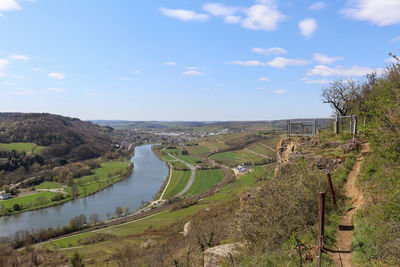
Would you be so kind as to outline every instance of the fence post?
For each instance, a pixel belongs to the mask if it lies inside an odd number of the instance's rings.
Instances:
[[[318,246],[318,267],[321,267],[321,262],[322,250],[324,246],[324,229],[325,209],[325,197],[326,193],[324,192],[320,192],[319,195],[319,227]]]
[[[336,118],[335,129],[335,133],[336,135],[339,134],[339,115],[337,115]]]
[[[331,178],[330,173],[327,173],[326,176],[328,180],[329,189],[332,196],[333,204],[333,205],[335,209],[336,210],[337,210],[337,206],[335,194],[333,187]]]
[[[289,128],[290,122],[288,119],[287,124],[287,137],[290,138],[290,129]]]
[[[314,124],[313,133],[315,137],[317,134],[317,119],[314,119]]]
[[[350,133],[353,133],[353,115],[350,115]]]
[[[357,135],[357,131],[358,123],[357,115],[354,115],[354,135]]]

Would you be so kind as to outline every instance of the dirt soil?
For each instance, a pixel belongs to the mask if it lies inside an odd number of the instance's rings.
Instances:
[[[337,234],[336,250],[331,254],[336,266],[345,267],[349,267],[354,266],[352,259],[352,245],[351,247],[353,233],[354,229],[353,221],[353,217],[357,211],[364,203],[364,199],[361,193],[356,186],[356,179],[363,161],[363,154],[369,151],[370,148],[368,143],[363,143],[365,144],[361,144],[361,152],[358,156],[357,160],[349,174],[346,182],[344,186],[345,194],[349,201],[351,208],[344,213],[341,217],[339,223],[339,228]]]

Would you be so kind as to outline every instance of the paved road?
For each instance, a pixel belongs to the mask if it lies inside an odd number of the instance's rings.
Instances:
[[[187,166],[191,169],[191,176],[188,182],[188,183],[184,189],[176,195],[177,197],[181,196],[187,192],[189,190],[193,183],[194,182],[195,174],[197,166],[194,166],[182,160],[167,152],[166,152],[169,156],[180,162],[181,162]]]

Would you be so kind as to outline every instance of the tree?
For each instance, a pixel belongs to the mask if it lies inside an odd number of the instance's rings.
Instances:
[[[116,217],[120,217],[123,213],[123,208],[121,207],[117,207],[115,211],[115,214],[118,216]]]
[[[124,209],[124,216],[126,221],[126,218],[129,212],[129,208],[130,210],[129,206],[126,206]]]
[[[21,210],[21,206],[17,203],[16,202],[13,206],[13,210],[16,211],[20,211]]]
[[[70,261],[73,267],[83,267],[85,266],[83,262],[83,258],[76,250],[73,255],[70,259]]]
[[[78,230],[76,229],[80,229],[87,223],[86,216],[82,214],[79,216],[77,216],[71,219],[70,224],[73,229]]]
[[[106,215],[107,219],[110,220],[112,216],[112,214],[108,212]]]
[[[335,113],[339,115],[344,116],[348,115],[351,110],[354,106],[358,96],[360,95],[360,91],[361,87],[353,80],[337,80],[339,81],[334,81],[327,87],[323,88],[322,97],[322,102],[325,103],[330,104],[331,108],[335,111]]]
[[[89,220],[92,224],[96,225],[99,221],[99,215],[98,213],[94,213],[90,216]]]

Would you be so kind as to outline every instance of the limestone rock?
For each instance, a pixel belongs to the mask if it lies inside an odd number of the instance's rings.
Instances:
[[[223,262],[230,262],[233,258],[238,253],[237,249],[243,245],[239,243],[235,243],[231,244],[227,244],[214,247],[205,250],[204,255],[204,267],[216,267],[221,266],[222,261]]]

